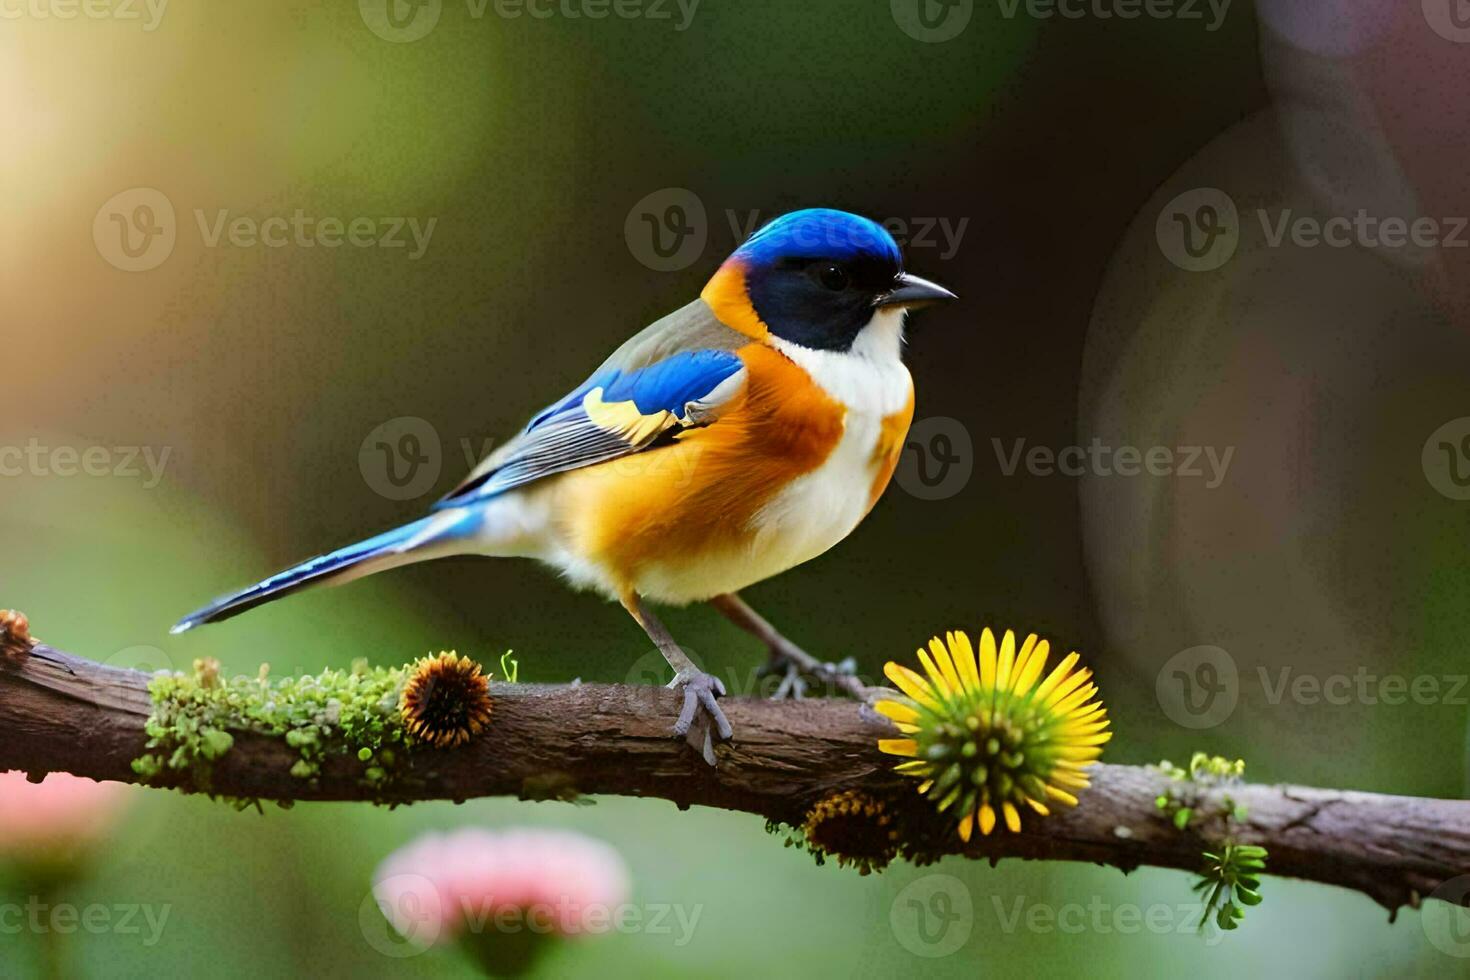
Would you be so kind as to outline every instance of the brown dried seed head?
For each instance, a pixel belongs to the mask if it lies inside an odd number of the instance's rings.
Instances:
[[[468,658],[449,652],[423,658],[417,662],[400,698],[400,713],[409,735],[438,748],[451,748],[463,745],[489,725],[491,713],[488,677],[479,664]]]
[[[898,854],[899,834],[892,815],[882,802],[860,791],[847,790],[830,795],[819,802],[808,812],[803,830],[809,845],[816,850],[836,857],[840,864],[853,864],[864,874],[884,868]]]

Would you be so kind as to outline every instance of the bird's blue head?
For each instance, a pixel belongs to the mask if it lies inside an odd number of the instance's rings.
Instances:
[[[846,351],[880,310],[912,307],[956,297],[946,289],[903,272],[900,249],[886,228],[864,217],[832,209],[807,209],[786,214],[760,229],[734,252],[708,284],[703,295],[724,322],[759,339],[771,334],[810,349]]]

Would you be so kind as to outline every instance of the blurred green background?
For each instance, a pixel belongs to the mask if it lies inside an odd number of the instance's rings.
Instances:
[[[1114,762],[1182,761],[1196,748],[1246,757],[1251,778],[1457,798],[1465,793],[1465,706],[1274,700],[1256,670],[1458,676],[1465,670],[1466,502],[1437,491],[1420,450],[1439,424],[1466,414],[1466,262],[1448,251],[1406,263],[1375,250],[1263,250],[1256,231],[1226,267],[1204,275],[1170,266],[1152,237],[1161,204],[1191,186],[1221,187],[1241,205],[1319,213],[1465,214],[1466,97],[1440,87],[1464,73],[1466,48],[1429,29],[1414,3],[1392,14],[1356,2],[1236,5],[1221,19],[1034,16],[1005,2],[925,7],[948,28],[915,27],[916,3],[703,0],[688,21],[673,2],[632,17],[506,16],[464,5],[323,4],[211,2],[95,19],[26,6],[0,30],[0,88],[12,123],[0,167],[8,234],[0,242],[0,447],[106,447],[111,477],[67,476],[31,464],[0,479],[0,605],[24,609],[46,642],[119,665],[181,668],[205,654],[244,674],[268,660],[277,676],[453,648],[491,662],[513,647],[527,681],[623,681],[651,650],[628,618],[525,562],[444,561],[293,599],[199,634],[170,638],[166,627],[205,599],[306,556],[406,520],[458,481],[480,450],[573,386],[630,332],[693,297],[751,217],[822,204],[934,228],[906,248],[909,269],[955,288],[964,302],[917,317],[909,343],[920,419],[950,419],[967,436],[970,477],[937,500],[901,478],[854,537],[818,561],[749,591],[750,601],[813,653],[855,657],[869,676],[945,627],[1015,626],[1082,652],[1096,669],[1118,733],[1105,757]],[[259,816],[198,800],[145,792],[72,902],[145,902],[172,910],[156,946],[127,934],[69,936],[71,962],[83,976],[471,975],[453,950],[386,958],[358,924],[374,866],[417,833],[470,823],[568,826],[613,842],[632,866],[636,900],[700,910],[693,936],[618,934],[560,950],[542,972],[650,976],[1014,974],[1369,976],[1466,974],[1406,909],[1394,924],[1365,896],[1274,878],[1242,930],[1217,944],[1186,931],[1187,875],[1007,861],[996,868],[954,860],[865,878],[781,848],[754,817],[615,798],[587,807],[490,800],[386,810],[314,804]],[[1234,446],[1231,478],[1207,491],[1198,479],[1006,474],[995,441],[1064,448],[1100,436],[1113,444]],[[311,218],[435,221],[422,255],[408,248],[209,243],[220,214],[257,223],[299,211]],[[1193,730],[1169,715],[1155,680],[1174,653],[1200,644],[1224,647],[1239,666],[1239,706],[1216,726]],[[942,955],[894,922],[908,885],[951,874],[972,900],[964,943]],[[746,679],[765,654],[709,609],[670,610],[665,621],[709,667]],[[1027,906],[1168,906],[1168,930],[1030,928],[1011,919],[1017,898]],[[415,494],[390,489],[368,437],[422,418],[439,445]],[[111,214],[134,218],[137,187],[168,200],[174,246],[126,272]],[[663,269],[635,230],[681,194],[692,193],[702,245]],[[26,934],[0,936],[0,970],[31,975],[39,946]],[[163,465],[158,479],[126,473],[125,449],[143,446]]]

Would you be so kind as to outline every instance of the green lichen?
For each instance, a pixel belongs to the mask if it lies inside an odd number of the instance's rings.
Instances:
[[[353,759],[361,766],[360,781],[380,800],[399,774],[400,763],[411,742],[399,715],[399,698],[409,668],[370,667],[364,659],[355,662],[350,670],[330,669],[316,675],[271,680],[267,665],[254,677],[221,678],[217,661],[200,660],[191,674],[160,673],[148,685],[154,708],[146,725],[146,753],[133,762],[133,769],[144,781],[212,793],[214,765],[232,749],[239,734],[248,733],[281,739],[297,753],[289,774],[304,781],[316,780],[325,761],[339,757]]]

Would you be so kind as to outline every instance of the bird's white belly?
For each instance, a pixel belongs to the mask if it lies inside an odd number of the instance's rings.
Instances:
[[[849,412],[842,440],[819,468],[795,480],[775,496],[752,520],[752,563],[760,568],[758,580],[778,573],[820,555],[848,536],[866,515],[876,470],[875,456],[882,423],[881,417]]]

